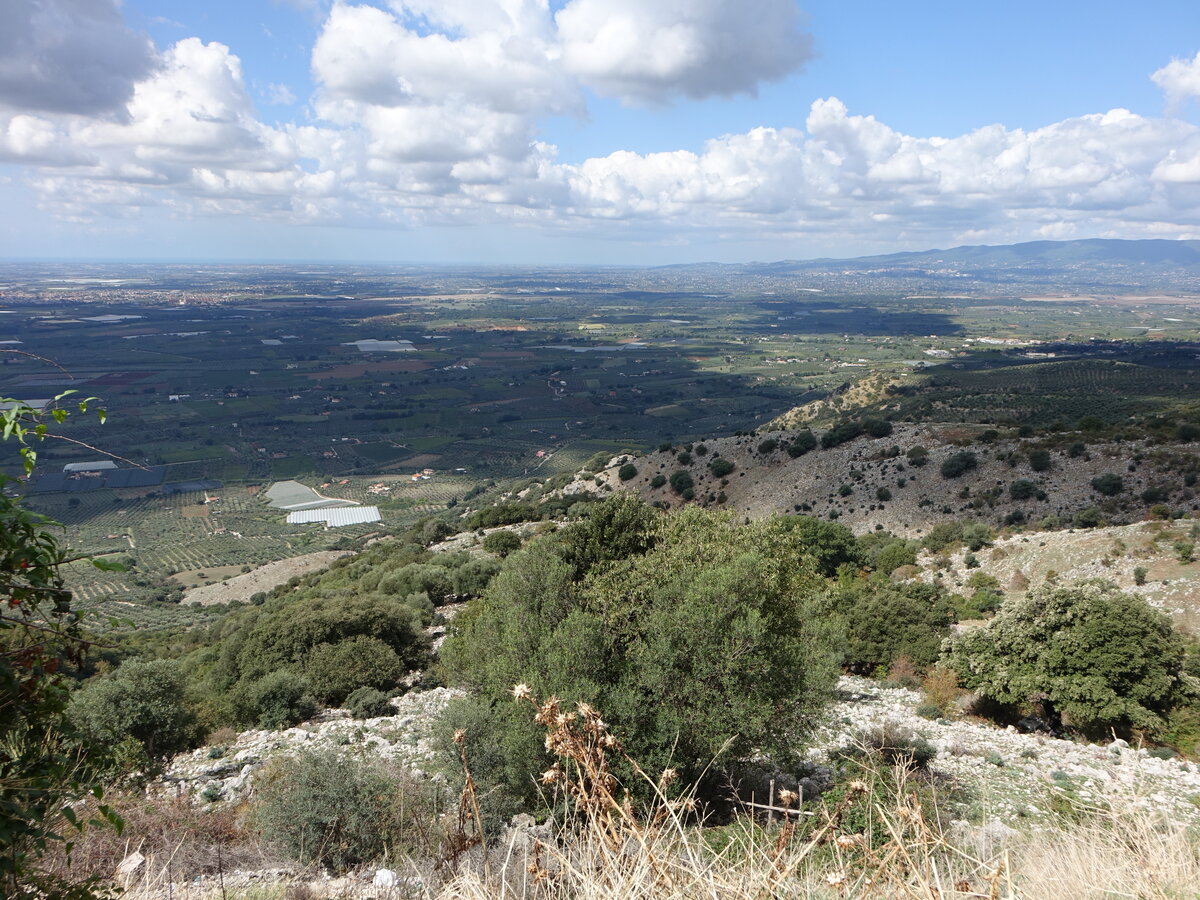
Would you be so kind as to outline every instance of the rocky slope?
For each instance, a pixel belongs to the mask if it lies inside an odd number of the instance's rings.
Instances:
[[[885,725],[927,740],[937,752],[929,764],[931,771],[949,777],[966,790],[969,805],[960,811],[975,822],[999,822],[1005,827],[1037,827],[1061,811],[1066,803],[1085,808],[1147,809],[1180,822],[1200,824],[1200,765],[1177,758],[1162,759],[1118,739],[1106,745],[1079,743],[1043,735],[1024,734],[971,719],[931,721],[916,714],[924,696],[915,691],[886,687],[862,678],[843,678],[840,683],[841,698],[832,706],[809,755],[814,761],[826,762],[830,750],[851,744],[862,732]]]
[[[1029,453],[1044,446],[1032,440],[1000,439],[988,444],[970,443],[983,430],[972,426],[897,424],[892,434],[879,440],[864,436],[832,449],[816,449],[794,459],[782,445],[795,438],[796,431],[718,438],[703,442],[703,455],[693,446],[690,463],[679,462],[680,447],[631,459],[638,474],[622,483],[618,464],[568,485],[563,491],[624,489],[636,491],[647,500],[677,508],[685,502],[667,483],[653,488],[653,479],[686,469],[694,481],[695,502],[759,517],[774,513],[804,511],[820,517],[834,517],[858,532],[881,527],[903,536],[918,536],[940,521],[974,518],[998,526],[1017,510],[1032,524],[1050,516],[1069,517],[1094,505],[1110,524],[1144,519],[1150,506],[1159,503],[1185,513],[1200,510],[1200,498],[1185,481],[1186,472],[1197,467],[1197,444],[1150,447],[1141,442],[1094,444],[1081,456],[1070,457],[1066,441],[1049,448],[1050,468],[1040,472],[1031,469]],[[945,478],[939,469],[944,461],[965,447],[975,454],[977,467],[956,478]],[[1122,477],[1122,493],[1107,498],[1093,488],[1092,479],[1110,473]],[[1008,490],[1015,480],[1030,480],[1046,499],[1014,500]],[[708,466],[717,454],[736,465],[724,479],[713,476]],[[916,468],[904,457],[908,450],[919,445],[928,450],[928,464]],[[1144,500],[1141,495],[1149,488],[1161,490],[1163,499]],[[760,453],[759,446],[768,438],[779,442],[777,449]]]
[[[347,752],[372,753],[407,767],[420,776],[435,757],[434,738],[437,719],[452,699],[463,694],[443,687],[426,691],[412,691],[394,702],[394,715],[362,720],[352,718],[347,710],[327,710],[320,717],[296,727],[280,731],[251,730],[242,732],[227,743],[203,747],[176,757],[164,773],[151,787],[151,793],[188,798],[199,805],[214,803],[238,803],[253,796],[255,775],[274,757],[304,749],[346,748]]]

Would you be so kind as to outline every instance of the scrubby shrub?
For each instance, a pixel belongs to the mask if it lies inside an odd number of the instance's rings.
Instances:
[[[661,474],[657,474],[650,480],[650,487],[653,489],[661,488],[667,481],[666,475]]]
[[[961,540],[971,552],[978,551],[992,542],[994,535],[991,528],[982,522],[969,522],[963,525]]]
[[[921,546],[935,553],[962,541],[963,527],[960,522],[939,522],[928,532],[921,542]]]
[[[1021,501],[1030,499],[1036,495],[1038,488],[1036,483],[1027,479],[1018,479],[1010,484],[1009,491],[1010,497],[1015,501]]]
[[[148,760],[155,760],[182,750],[195,740],[195,718],[185,703],[185,681],[177,663],[165,660],[143,661],[126,662],[113,673],[91,680],[73,696],[69,712],[71,719],[88,740],[99,746],[113,747],[128,737],[139,744]]]
[[[625,463],[618,469],[618,477],[623,482],[631,481],[638,473],[637,467],[631,463]]]
[[[875,495],[878,502],[886,502],[892,500],[892,492],[886,487],[881,486],[876,491]]]
[[[864,752],[878,755],[889,765],[912,769],[924,769],[937,755],[937,749],[923,738],[902,726],[890,722],[865,728],[855,733],[849,746],[841,750],[841,755],[855,756]]]
[[[335,750],[303,752],[274,762],[258,780],[258,795],[250,820],[264,838],[300,863],[322,865],[337,873],[389,857],[430,848],[421,845],[437,809],[432,789],[377,760],[356,758]]]
[[[829,596],[828,610],[843,622],[846,633],[843,664],[852,672],[866,674],[889,667],[902,655],[920,670],[936,661],[943,640],[948,637],[955,618],[950,602],[940,588],[930,584],[913,583],[869,585],[859,581],[837,587]]]
[[[729,459],[722,457],[718,457],[711,460],[709,464],[709,470],[714,477],[721,478],[726,476],[733,472],[735,468],[735,464]]]
[[[358,635],[335,643],[318,645],[308,655],[305,667],[305,673],[313,696],[321,702],[331,705],[339,705],[353,690],[364,686],[379,689],[394,687],[406,671],[404,663],[392,648],[379,639],[365,635]]]
[[[1097,507],[1089,507],[1077,512],[1072,518],[1072,526],[1079,528],[1090,528],[1099,527],[1104,524],[1104,520],[1103,515]]]
[[[514,532],[506,530],[492,532],[485,536],[481,544],[483,550],[503,557],[520,548],[522,542],[520,536]]]
[[[515,793],[536,800],[529,776],[546,768],[543,740],[524,713],[513,715],[510,694],[515,683],[526,683],[539,698],[554,694],[566,704],[591,702],[623,737],[625,747],[647,771],[678,768],[684,783],[701,780],[703,791],[716,786],[722,767],[751,750],[787,753],[831,688],[836,672],[831,639],[815,607],[818,584],[812,564],[805,564],[803,532],[781,519],[742,525],[730,516],[690,507],[668,518],[649,512],[650,539],[621,559],[599,560],[581,571],[565,562],[552,541],[539,541],[511,558],[475,607],[461,615],[442,651],[443,665],[454,682],[473,688],[495,712],[496,743],[503,756],[499,778]],[[638,792],[640,781],[631,772],[627,785]]]
[[[949,479],[956,478],[977,467],[977,456],[971,451],[963,450],[957,452],[949,457],[942,463],[940,471],[943,477]]]
[[[818,445],[818,440],[810,429],[796,433],[791,440],[787,448],[787,452],[791,458],[797,458],[815,449]]]
[[[311,695],[307,679],[294,672],[285,670],[271,673],[243,688],[241,702],[242,720],[256,719],[259,727],[267,729],[278,729],[292,726],[314,715],[318,706]]]
[[[897,540],[889,543],[883,547],[875,557],[874,562],[875,569],[886,574],[891,574],[897,569],[904,566],[913,566],[916,562],[916,546],[913,542],[902,540]]]
[[[669,480],[672,490],[677,494],[682,494],[693,489],[694,483],[692,476],[687,470],[680,469],[672,473]]]
[[[886,420],[874,418],[868,418],[863,420],[862,426],[865,432],[870,436],[877,439],[891,435],[893,431],[893,426],[891,422]]]
[[[918,445],[909,449],[906,455],[909,464],[918,467],[924,466],[928,461],[928,450],[922,446]]]
[[[451,575],[452,590],[457,598],[468,598],[478,596],[486,586],[492,577],[499,571],[500,565],[497,560],[485,558],[473,559],[454,569]]]
[[[1043,717],[1094,735],[1112,728],[1155,728],[1163,725],[1163,716],[1186,695],[1181,676],[1184,647],[1169,618],[1137,598],[1120,592],[1109,582],[1087,582],[1067,587],[1047,586],[1005,604],[987,626],[962,634],[954,640],[944,660],[957,673],[964,687],[996,702],[1019,707],[1039,706]]]
[[[794,536],[801,556],[816,569],[819,574],[829,577],[836,575],[843,567],[861,567],[866,561],[861,546],[850,529],[842,525],[808,516],[786,516],[779,523]]]
[[[389,715],[394,711],[390,703],[388,694],[371,687],[359,687],[349,694],[345,702],[346,707],[356,719],[366,719]]]
[[[1121,476],[1114,473],[1107,473],[1092,479],[1091,484],[1093,490],[1105,496],[1115,496],[1124,490],[1124,482]]]
[[[1169,499],[1170,491],[1164,486],[1156,485],[1149,487],[1142,491],[1140,496],[1143,502],[1150,504],[1160,503]]]
[[[773,438],[768,438],[759,443],[757,449],[758,453],[764,455],[772,453],[778,448],[778,441]]]
[[[1044,472],[1050,469],[1052,462],[1052,458],[1050,452],[1044,449],[1039,449],[1029,452],[1029,460],[1030,468],[1036,472]]]
[[[863,425],[856,421],[846,421],[838,424],[824,433],[820,440],[821,446],[826,449],[832,448],[848,442],[860,436],[863,432]]]

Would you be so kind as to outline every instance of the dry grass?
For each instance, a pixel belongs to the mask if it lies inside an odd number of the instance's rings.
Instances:
[[[315,900],[370,897],[376,900],[782,900],[833,900],[837,898],[908,898],[915,900],[1086,900],[1121,897],[1166,900],[1200,897],[1200,838],[1145,812],[1092,811],[1079,822],[1005,838],[984,831],[947,829],[939,822],[929,784],[907,768],[866,761],[861,779],[844,784],[834,800],[802,808],[796,795],[781,791],[773,806],[720,828],[697,828],[693,796],[673,794],[673,772],[646,778],[657,798],[648,809],[636,809],[610,768],[618,757],[633,765],[597,711],[583,704],[570,711],[552,697],[541,704],[521,685],[514,695],[531,704],[557,762],[540,777],[559,818],[543,827],[512,830],[501,844],[483,853],[478,836],[481,832],[469,768],[456,819],[440,864],[407,867],[423,877],[405,882],[406,866],[392,863],[403,879],[395,888],[372,887],[370,878],[332,881],[311,875],[262,883],[215,881],[193,887],[166,885],[160,859],[125,896],[130,899]],[[154,853],[180,852],[161,841]]]
[[[129,885],[150,895],[157,886],[191,882],[198,878],[242,870],[261,870],[278,866],[280,862],[243,823],[240,811],[219,805],[199,810],[183,799],[165,798],[126,798],[109,802],[126,823],[120,833],[111,828],[89,827],[74,844],[70,857],[58,853],[48,860],[50,870],[65,879],[80,881],[90,878],[113,881],[123,887]],[[144,861],[127,877],[117,874],[121,862],[139,853]]]

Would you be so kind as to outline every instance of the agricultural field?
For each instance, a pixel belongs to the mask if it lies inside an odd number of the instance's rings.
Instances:
[[[96,396],[109,420],[75,414],[39,451],[39,467],[24,490],[30,506],[63,524],[63,538],[79,556],[105,555],[128,568],[113,574],[75,563],[67,575],[82,602],[108,614],[121,603],[152,619],[169,605],[179,617],[182,587],[313,552],[350,549],[456,507],[469,493],[484,502],[518,480],[572,475],[593,458],[757,430],[795,408],[823,409],[812,421],[828,423],[846,411],[853,386],[873,377],[884,388],[858,405],[901,422],[1053,425],[1091,415],[1115,424],[1157,414],[1195,418],[1200,406],[1200,299],[1189,296],[1049,296],[1043,283],[1036,289],[920,290],[908,280],[864,288],[860,279],[686,267],[657,270],[439,270],[311,267],[130,267],[114,285],[66,281],[56,269],[6,266],[2,308],[0,365],[0,395],[34,403],[73,390],[72,400]],[[327,497],[380,507],[383,522],[337,529],[291,525],[262,496],[273,482],[295,480]],[[63,465],[109,458],[123,471],[118,479],[63,475]]]

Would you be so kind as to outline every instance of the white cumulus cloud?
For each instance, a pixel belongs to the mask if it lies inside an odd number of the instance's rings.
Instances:
[[[107,50],[79,50],[80,62],[100,60],[111,79],[99,79],[92,95],[79,94],[78,69],[66,76],[0,55],[0,161],[21,165],[43,207],[70,221],[135,217],[152,206],[178,216],[235,216],[281,223],[397,226],[503,223],[604,237],[652,239],[803,239],[809,246],[926,245],[1068,236],[1172,236],[1200,231],[1200,128],[1179,117],[1147,117],[1122,109],[1072,118],[1030,131],[993,125],[949,138],[909,135],[830,96],[811,103],[806,118],[714,137],[698,148],[641,154],[623,148],[567,163],[538,134],[546,117],[586,113],[586,87],[631,103],[651,104],[742,93],[795,70],[811,53],[799,14],[790,0],[658,0],[570,0],[553,13],[547,0],[392,0],[376,5],[338,1],[330,6],[311,54],[316,94],[307,100],[308,121],[271,126],[259,119],[237,55],[226,45],[188,37],[127,67],[106,68]],[[96,39],[146,49],[113,13],[115,0],[38,0],[20,15],[0,0],[0,43],[16,53],[88,36],[43,34],[46,13],[76,8],[95,13]],[[1199,58],[1169,63],[1152,76],[1171,100],[1200,96]],[[259,99],[296,102],[284,85],[268,84]],[[19,70],[47,78],[17,90]],[[25,42],[15,49],[5,24],[15,23]]]
[[[812,56],[811,37],[803,31],[801,14],[793,0],[745,0],[735,3],[723,0],[572,0],[555,15],[566,70],[600,93],[634,103],[665,103],[680,97],[695,99],[753,93],[760,82],[779,80],[798,68]]]
[[[1162,89],[1168,100],[1169,104],[1176,108],[1188,99],[1200,99],[1200,51],[1191,60],[1181,59],[1174,59],[1165,66],[1157,70],[1151,75],[1151,79]]]

